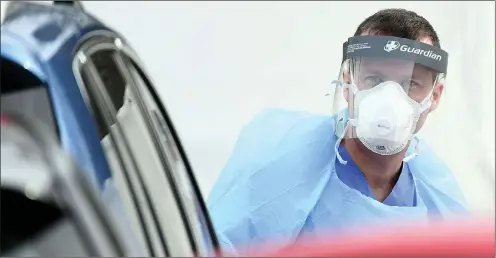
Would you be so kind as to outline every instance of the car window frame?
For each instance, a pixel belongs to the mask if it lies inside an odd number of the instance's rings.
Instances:
[[[88,87],[83,81],[82,76],[86,69],[94,69],[90,56],[96,51],[105,49],[116,51],[116,62],[121,73],[125,78],[126,83],[130,85],[134,95],[138,97],[138,105],[140,112],[144,119],[149,133],[154,141],[155,149],[158,153],[169,185],[177,203],[178,208],[183,220],[186,233],[189,237],[191,247],[194,254],[209,256],[207,252],[211,253],[220,251],[215,231],[191,167],[171,120],[155,90],[150,79],[146,74],[143,65],[133,50],[125,43],[118,34],[107,31],[96,31],[86,36],[77,49],[73,63],[73,69],[82,95],[87,107],[95,119],[94,107],[101,109],[106,115],[105,121],[109,126],[116,121],[116,112],[115,107],[111,107],[106,89],[102,82],[97,82],[97,90],[100,94],[96,101],[92,100]],[[148,110],[142,96],[143,92],[136,80],[131,74],[130,69],[134,69],[144,84],[164,121],[158,125]],[[164,238],[165,232],[157,232],[159,236],[151,236],[152,232],[147,232],[143,215],[137,214],[140,226],[145,237],[150,254],[156,253],[149,238],[154,237],[160,238],[167,256],[172,253],[166,247],[172,240]],[[160,198],[149,194],[141,178],[138,187],[132,184],[128,171],[124,172],[127,186],[135,193],[130,193],[136,212],[140,212],[137,202],[136,192],[141,191],[150,198]],[[132,156],[132,152],[120,128],[118,134],[109,133],[112,144],[120,141],[128,146],[120,147],[127,149],[128,154]],[[179,172],[172,164],[178,161],[184,168],[183,185],[178,177]],[[185,193],[190,193],[192,204],[186,205]],[[154,214],[152,202],[148,199],[147,208]],[[161,228],[158,219],[153,219],[157,229]],[[126,169],[122,156],[119,165]],[[95,78],[99,77],[94,71],[90,71]],[[161,132],[165,136],[165,142],[160,136]],[[135,170],[137,172],[136,162],[132,162]],[[206,245],[201,248],[201,243]],[[118,157],[123,153],[117,153]]]
[[[145,244],[145,248],[150,256],[155,256],[158,252],[157,247],[154,246],[152,238],[156,238],[159,236],[154,236],[150,231],[145,218],[147,214],[153,213],[149,200],[144,204],[139,201],[140,197],[137,195],[143,195],[147,196],[146,189],[143,182],[143,179],[139,177],[139,173],[135,173],[138,178],[137,182],[132,179],[132,170],[136,171],[137,167],[136,163],[133,159],[127,142],[123,134],[122,128],[119,128],[112,133],[108,132],[109,141],[116,153],[118,159],[119,165],[123,171],[123,176],[130,195],[134,210],[136,214],[139,225]],[[106,39],[97,35],[92,35],[84,40],[77,49],[77,53],[73,60],[73,71],[77,81],[78,86],[88,109],[97,124],[95,115],[97,107],[102,114],[105,124],[108,128],[116,124],[116,110],[108,101],[108,95],[101,81],[96,83],[100,85],[95,89],[91,89],[89,85],[83,80],[83,72],[88,69],[93,70],[88,72],[98,79],[99,75],[94,70],[95,68],[88,57],[92,54],[87,50],[94,45],[96,46],[107,43]],[[92,98],[92,90],[96,91],[96,98]],[[125,160],[130,161],[131,168],[126,164]],[[154,221],[156,228],[158,222]],[[166,254],[168,250],[164,250]]]

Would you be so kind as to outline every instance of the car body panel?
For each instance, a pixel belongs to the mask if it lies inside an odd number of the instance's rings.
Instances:
[[[457,218],[444,221],[433,221],[428,224],[390,225],[378,227],[374,226],[362,229],[363,231],[340,235],[330,235],[326,238],[306,239],[302,242],[276,252],[266,253],[261,246],[259,252],[251,254],[251,256],[296,257],[464,257],[468,258],[477,257],[495,257],[495,218],[474,216]]]
[[[101,149],[93,121],[86,107],[78,87],[71,86],[77,83],[72,71],[72,61],[75,49],[86,34],[96,30],[111,30],[87,14],[73,9],[68,6],[48,6],[25,2],[14,2],[9,5],[12,9],[2,25],[2,55],[24,66],[45,82],[49,90],[62,144],[75,158],[77,163],[87,171],[93,171],[92,175],[101,187],[106,179],[110,176],[110,172]],[[51,37],[42,37],[46,34]]]

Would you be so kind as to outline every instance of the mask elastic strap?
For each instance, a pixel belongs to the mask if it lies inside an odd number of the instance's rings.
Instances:
[[[340,136],[336,142],[334,150],[335,150],[336,156],[340,163],[344,165],[348,164],[347,163],[347,161],[342,158],[340,154],[338,149],[341,142],[347,132],[347,131],[349,127],[352,122],[352,119],[351,119],[347,121],[346,126],[345,126],[343,131]]]
[[[433,87],[426,98],[421,102],[420,103],[419,115],[429,108],[430,108],[432,104],[431,99],[434,89],[434,87]]]
[[[411,160],[417,156],[418,156],[419,152],[419,142],[418,138],[414,137],[411,138],[415,140],[415,151],[411,154],[407,156],[402,160],[405,162],[407,162]]]
[[[356,85],[352,83],[353,84],[347,84],[342,82],[338,80],[333,80],[331,83],[331,85],[336,85],[337,87],[341,87],[347,89],[351,89],[352,93],[355,95],[358,91],[358,89]]]
[[[431,95],[429,95],[429,97],[425,99],[425,100],[420,103],[419,115],[421,114],[430,107],[432,103],[430,99]]]
[[[421,102],[420,103],[419,115],[421,114],[430,107],[432,103],[430,99],[432,96],[434,90],[434,86],[433,88],[425,99]],[[415,141],[415,152],[409,155],[402,160],[405,162],[407,162],[419,155],[419,142],[418,138],[415,137],[415,135],[412,135],[412,139],[416,140]]]
[[[348,119],[345,126],[343,131],[337,140],[334,148],[336,155],[337,158],[341,164],[346,165],[347,161],[343,159],[339,153],[338,149],[340,144],[342,140],[346,134],[348,129],[349,129],[350,125],[354,123],[354,119]],[[341,81],[337,80],[335,80],[330,83],[334,84],[338,87],[347,88],[347,89],[351,89],[354,95],[358,90],[358,88],[353,84],[346,84]]]
[[[404,162],[407,162],[419,155],[419,142],[418,138],[415,137],[415,134],[413,134],[412,137],[413,140],[415,140],[415,150],[414,152],[403,159]],[[419,116],[426,110],[431,106],[430,96],[420,103],[421,105],[419,111]]]

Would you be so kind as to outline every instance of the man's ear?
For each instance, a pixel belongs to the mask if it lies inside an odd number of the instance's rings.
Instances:
[[[439,82],[435,85],[434,86],[433,93],[432,91],[431,105],[429,109],[429,112],[436,110],[439,105],[441,97],[443,93],[444,89],[444,81],[440,81],[442,82]]]
[[[344,70],[342,74],[343,82],[346,84],[351,84],[351,80],[349,72],[345,71]]]

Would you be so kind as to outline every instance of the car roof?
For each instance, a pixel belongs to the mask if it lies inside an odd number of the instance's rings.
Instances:
[[[65,65],[63,61],[69,61],[68,57],[72,58],[75,49],[79,43],[87,33],[96,30],[108,30],[108,28],[95,18],[82,9],[67,5],[49,5],[37,3],[20,1],[11,1],[6,12],[5,18],[1,26],[1,51],[2,57],[10,60],[21,65],[44,81],[50,80],[48,75],[50,68]]]

